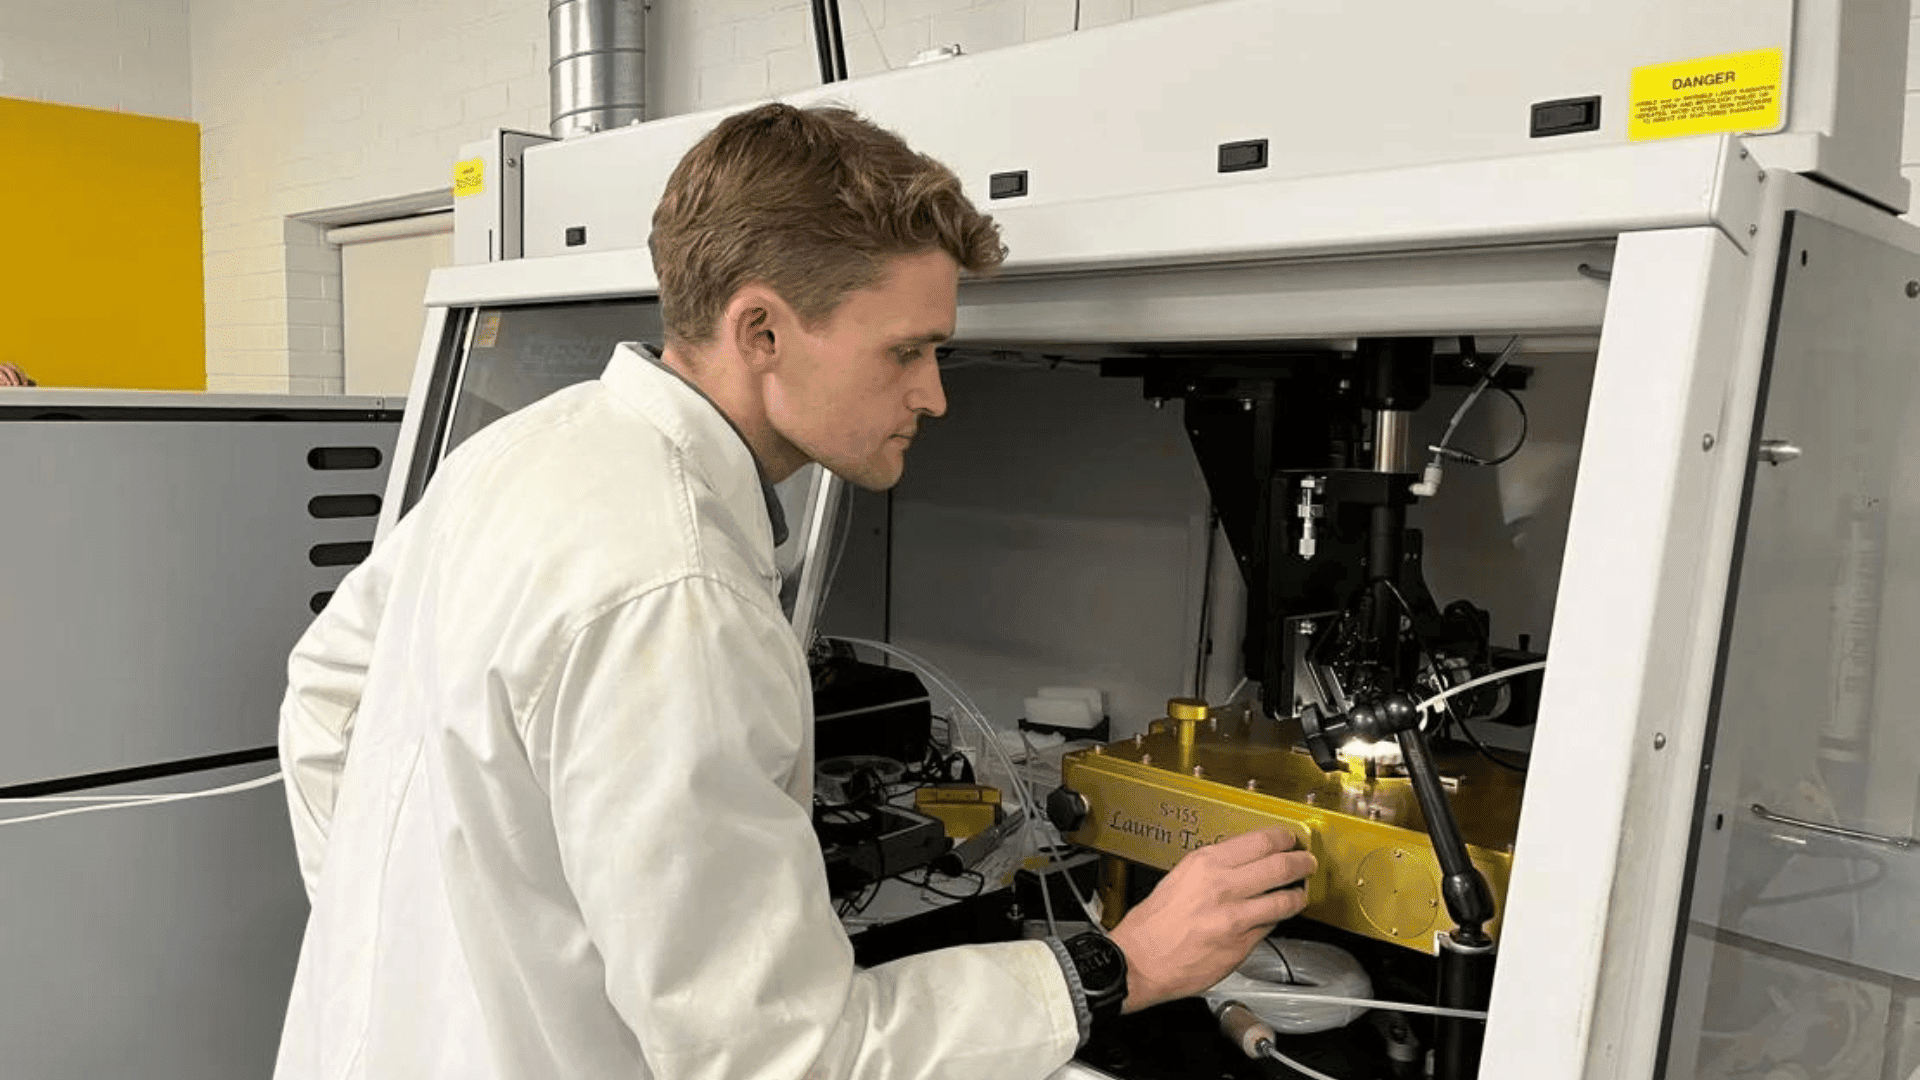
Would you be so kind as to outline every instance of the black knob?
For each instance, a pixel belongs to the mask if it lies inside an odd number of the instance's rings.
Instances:
[[[1396,694],[1389,696],[1379,707],[1378,712],[1382,738],[1415,728],[1418,724],[1419,720],[1414,703],[1404,694]]]
[[[1306,744],[1316,763],[1324,771],[1338,771],[1343,767],[1332,739],[1338,736],[1339,727],[1338,718],[1326,718],[1317,704],[1307,704],[1302,707],[1299,716]]]
[[[1090,810],[1089,802],[1081,794],[1066,786],[1062,786],[1052,790],[1047,799],[1047,811],[1050,821],[1064,833],[1077,831],[1085,824]]]

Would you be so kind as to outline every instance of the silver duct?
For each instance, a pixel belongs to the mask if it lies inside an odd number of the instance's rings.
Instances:
[[[627,125],[645,119],[645,0],[549,0],[551,135],[564,138]]]

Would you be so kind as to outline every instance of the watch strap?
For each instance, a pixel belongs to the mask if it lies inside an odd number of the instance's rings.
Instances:
[[[1093,1021],[1093,1015],[1084,984],[1080,976],[1078,967],[1064,943],[1058,938],[1050,937],[1043,939],[1058,960],[1070,994],[1079,1030],[1079,1045],[1084,1046],[1090,1038]]]

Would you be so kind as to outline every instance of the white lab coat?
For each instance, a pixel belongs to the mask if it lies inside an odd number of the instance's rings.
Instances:
[[[1073,1004],[1055,952],[1041,941],[946,950],[859,972],[831,904],[811,824],[811,689],[802,654],[779,605],[769,516],[752,454],[722,415],[679,379],[623,346],[600,381],[575,386],[492,425],[450,456],[420,503],[348,578],[291,656],[280,746],[301,870],[313,903],[278,1058],[277,1080],[605,1080],[620,1078],[1042,1077],[1068,1060],[1079,1037]]]

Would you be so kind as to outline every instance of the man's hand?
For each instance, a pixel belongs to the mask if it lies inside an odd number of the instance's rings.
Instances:
[[[1276,924],[1299,913],[1306,903],[1305,890],[1282,888],[1304,880],[1317,867],[1313,855],[1296,849],[1295,833],[1282,825],[1233,837],[1188,853],[1139,905],[1129,912],[1110,936],[1127,956],[1128,996],[1123,1011],[1130,1012],[1204,991],[1232,971]]]

